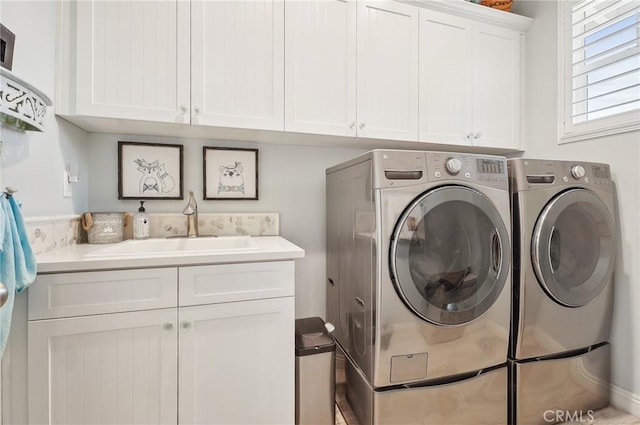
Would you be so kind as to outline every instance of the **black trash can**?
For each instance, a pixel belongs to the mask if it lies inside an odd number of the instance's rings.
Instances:
[[[309,318],[295,320],[295,379],[296,400],[295,425],[320,425],[335,424],[335,342],[327,329],[323,320],[319,316]]]

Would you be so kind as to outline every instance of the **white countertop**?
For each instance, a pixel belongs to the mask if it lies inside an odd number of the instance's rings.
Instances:
[[[287,240],[279,236],[251,237],[257,246],[256,250],[242,251],[206,253],[195,253],[187,255],[180,255],[164,254],[136,256],[135,254],[124,256],[110,256],[94,257],[96,252],[114,244],[104,245],[80,244],[47,252],[36,256],[39,274],[82,271],[177,266],[192,265],[265,261],[273,261],[300,258],[304,257],[305,251]]]

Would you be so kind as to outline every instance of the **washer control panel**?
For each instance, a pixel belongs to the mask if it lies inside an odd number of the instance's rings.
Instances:
[[[426,154],[427,170],[429,181],[450,180],[456,180],[474,182],[502,188],[508,183],[506,159],[498,156],[473,154],[428,152]]]

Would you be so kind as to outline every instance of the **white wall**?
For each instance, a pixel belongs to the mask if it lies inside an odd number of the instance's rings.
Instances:
[[[49,108],[46,119],[44,132],[20,132],[0,125],[0,140],[2,144],[2,154],[0,170],[1,191],[6,186],[13,186],[20,191],[14,196],[23,204],[22,210],[25,217],[75,214],[87,209],[88,202],[87,153],[85,142],[87,133],[61,119],[54,117],[53,108]],[[16,35],[12,72],[48,95],[55,105],[56,101],[54,95],[56,50],[55,46],[56,18],[56,1],[21,1],[1,0],[0,5],[0,21]],[[17,424],[26,423],[26,395],[26,294],[17,297],[13,315],[12,336],[2,361],[2,374],[0,378],[0,386],[4,386],[2,397],[5,412],[0,405],[0,423]],[[73,198],[63,198],[62,187],[64,164],[70,164],[78,171],[81,181],[73,187]]]
[[[86,132],[54,116],[53,108],[48,108],[44,132],[19,132],[1,125],[2,155],[1,180],[3,186],[13,186],[20,191],[15,197],[23,204],[23,214],[28,217],[72,214],[87,209]],[[56,100],[54,96],[55,77],[56,1],[21,1],[1,0],[1,22],[16,35],[12,72],[48,95],[55,105]],[[66,164],[71,164],[74,170],[78,170],[81,181],[73,186],[73,198],[63,198],[63,172]]]
[[[520,0],[514,3],[514,11],[536,19],[527,34],[525,135],[527,148],[524,156],[540,158],[574,159],[603,162],[610,164],[617,191],[620,226],[620,239],[615,274],[615,293],[614,316],[611,339],[612,347],[612,382],[617,386],[635,395],[636,402],[640,402],[640,281],[640,229],[638,215],[640,208],[640,135],[637,131],[609,137],[557,145],[557,99],[558,95],[557,78],[557,1]]]
[[[117,141],[127,141],[184,144],[184,191],[194,190],[197,198],[199,212],[278,212],[280,216],[280,227],[281,235],[306,250],[306,258],[296,261],[296,317],[318,316],[325,317],[325,169],[364,152],[358,149],[316,147],[235,142],[212,140],[184,139],[103,134],[91,134],[88,139],[90,176],[89,191],[89,206],[91,211],[124,211],[135,212],[139,202],[117,200]],[[202,200],[202,146],[248,147],[259,149],[259,201],[224,201]],[[148,213],[166,212],[181,213],[187,201],[152,201],[144,204]]]

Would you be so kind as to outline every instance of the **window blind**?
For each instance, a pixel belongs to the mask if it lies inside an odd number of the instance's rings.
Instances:
[[[570,118],[573,125],[627,113],[640,111],[640,2],[636,0],[585,0],[572,3],[570,12],[571,34],[571,99]]]

